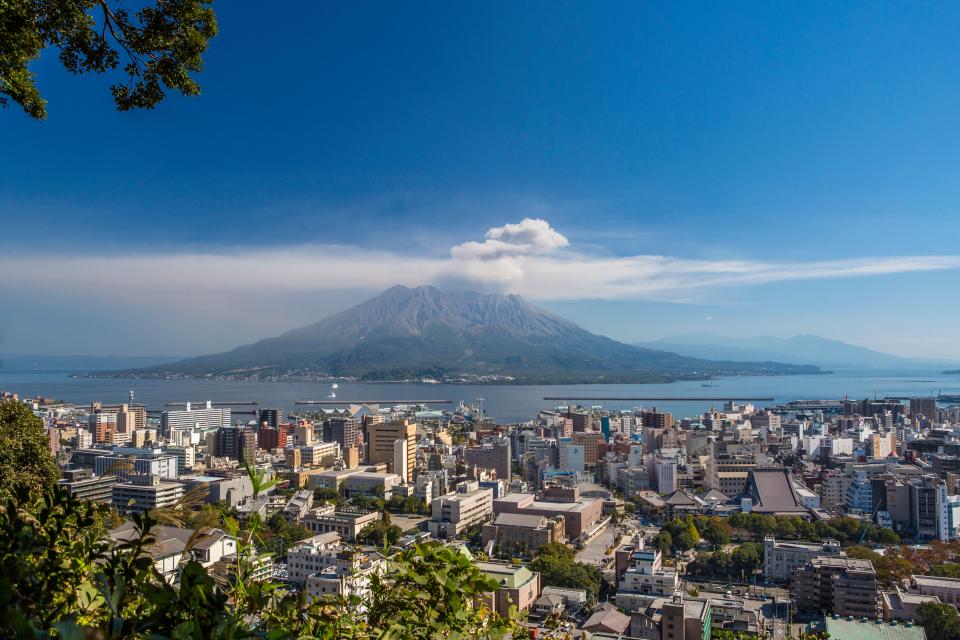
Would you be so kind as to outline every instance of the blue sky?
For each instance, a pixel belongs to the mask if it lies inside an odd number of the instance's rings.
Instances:
[[[106,78],[69,76],[49,49],[34,67],[49,107],[49,120],[34,123],[13,108],[0,113],[0,289],[7,308],[0,316],[0,352],[190,354],[219,350],[311,321],[400,281],[518,292],[597,331],[625,340],[644,340],[689,331],[735,335],[815,333],[901,354],[960,357],[957,315],[960,138],[959,7],[896,3],[701,3],[310,3],[270,12],[260,3],[233,1],[217,7],[220,31],[207,54],[200,98],[170,98],[153,112],[119,113],[113,110]]]

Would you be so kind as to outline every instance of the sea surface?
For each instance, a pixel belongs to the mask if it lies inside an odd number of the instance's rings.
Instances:
[[[286,411],[305,410],[295,404],[298,400],[326,400],[331,393],[336,393],[336,401],[386,401],[450,400],[454,405],[432,404],[431,408],[453,406],[460,401],[475,405],[481,403],[487,414],[502,422],[522,422],[534,419],[538,410],[566,404],[562,401],[544,400],[547,396],[563,398],[594,398],[576,401],[584,406],[601,405],[611,409],[651,407],[672,412],[677,417],[693,417],[713,407],[721,408],[724,399],[741,399],[746,397],[773,397],[769,402],[755,402],[759,406],[781,404],[793,400],[960,394],[960,376],[945,376],[940,373],[857,372],[822,374],[822,375],[720,378],[706,383],[693,380],[668,384],[514,386],[516,385],[451,385],[422,383],[339,383],[339,388],[332,390],[330,384],[313,382],[241,382],[244,381],[72,378],[67,372],[0,370],[0,391],[18,392],[22,398],[40,395],[82,405],[97,400],[105,403],[126,402],[130,391],[133,391],[136,402],[146,404],[152,410],[161,410],[165,403],[212,400],[218,402],[256,401],[260,407],[282,408]],[[680,397],[717,398],[717,400],[632,400],[613,403],[613,401],[592,400],[600,397]]]

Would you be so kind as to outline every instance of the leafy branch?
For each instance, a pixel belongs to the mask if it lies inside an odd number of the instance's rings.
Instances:
[[[9,0],[0,4],[0,107],[15,102],[31,117],[42,119],[47,117],[46,102],[41,96],[29,66],[47,46],[57,48],[62,65],[73,74],[106,73],[122,67],[127,82],[113,84],[111,91],[117,108],[122,111],[138,108],[152,109],[164,99],[168,89],[187,95],[199,95],[200,87],[191,74],[201,72],[203,65],[202,57],[210,41],[217,33],[217,21],[210,0],[156,0],[155,4],[144,6],[132,15],[125,8],[111,8],[111,0]]]

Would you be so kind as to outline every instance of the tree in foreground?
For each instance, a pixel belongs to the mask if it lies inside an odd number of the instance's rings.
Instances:
[[[0,105],[7,106],[11,100],[32,117],[43,120],[47,115],[46,102],[41,95],[29,66],[48,47],[59,49],[59,60],[66,69],[74,74],[118,72],[126,79],[110,87],[117,109],[154,108],[171,89],[184,95],[199,95],[200,87],[191,75],[202,70],[202,55],[217,32],[217,24],[210,0],[159,0],[134,5],[142,7],[132,13],[118,0],[3,0],[0,4]]]
[[[25,404],[11,400],[0,400],[0,480],[0,500],[7,498],[21,489],[31,492],[41,491],[55,483],[59,475],[50,453],[49,440],[44,431],[44,424]]]
[[[147,550],[156,542],[151,532],[160,521],[156,513],[132,515],[137,535],[117,545],[110,544],[96,524],[105,506],[80,502],[56,486],[41,493],[23,489],[5,501],[0,512],[0,638],[194,638],[215,639],[260,638],[291,640],[297,638],[426,640],[430,638],[484,638],[501,640],[522,634],[514,618],[501,618],[489,604],[489,597],[498,587],[497,582],[483,575],[466,557],[450,548],[432,544],[405,550],[390,560],[386,573],[372,578],[368,595],[307,600],[303,594],[291,593],[280,583],[253,580],[251,554],[255,554],[257,532],[264,523],[253,522],[242,530],[234,519],[228,517],[223,527],[237,536],[240,549],[235,570],[225,579],[213,576],[187,553],[182,560],[178,586],[169,585],[158,572]]]
[[[229,640],[252,638],[291,640],[304,638],[358,640],[424,640],[436,638],[470,638],[503,640],[523,634],[513,615],[503,619],[488,603],[499,584],[487,577],[463,555],[434,543],[403,551],[389,560],[387,572],[372,578],[369,591],[362,596],[331,596],[310,601],[273,580],[255,579],[264,548],[280,523],[263,521],[256,513],[244,524],[223,512],[219,522],[187,496],[176,508],[131,515],[137,535],[113,545],[102,527],[111,510],[105,505],[80,501],[52,482],[56,475],[46,475],[47,464],[41,464],[36,478],[20,477],[0,499],[0,638],[96,638],[106,640],[163,638]],[[170,585],[157,570],[149,551],[156,542],[152,532],[159,523],[181,526],[196,514],[199,526],[218,524],[238,541],[234,565],[224,574],[212,575],[191,556],[189,544],[179,566],[179,585]],[[38,426],[11,403],[0,403],[5,444],[23,448],[11,434],[11,423],[21,427],[17,438],[34,439]],[[245,465],[256,496],[277,481],[267,480],[263,472]],[[53,464],[47,448],[38,447],[37,458]]]

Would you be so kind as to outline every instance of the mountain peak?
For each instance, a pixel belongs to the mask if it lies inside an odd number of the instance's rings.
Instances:
[[[532,304],[518,295],[461,291],[445,292],[431,285],[413,288],[397,285],[360,304],[312,324],[225,353],[199,357],[152,369],[153,374],[288,377],[292,372],[308,376],[333,375],[379,380],[392,380],[425,377],[461,380],[506,379],[534,382],[655,382],[687,377],[701,378],[724,373],[816,372],[815,367],[806,369],[768,363],[716,363],[684,357],[669,352],[633,347],[591,333],[569,321]]]

